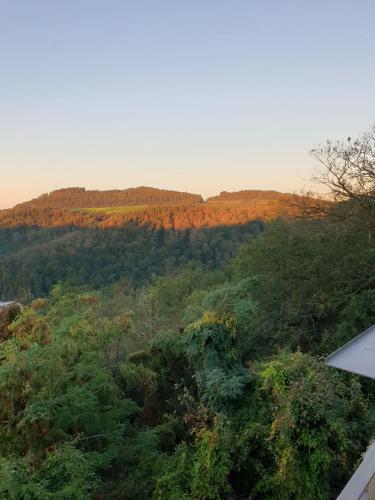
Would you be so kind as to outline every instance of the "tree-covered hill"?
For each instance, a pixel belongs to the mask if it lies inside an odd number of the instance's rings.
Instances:
[[[193,203],[199,203],[203,201],[202,196],[185,192],[180,192],[162,189],[147,187],[130,188],[122,190],[110,190],[106,191],[92,190],[87,190],[84,188],[74,187],[56,190],[50,193],[44,194],[30,201],[17,205],[16,208],[73,208],[96,207],[106,207],[126,205],[164,204]]]
[[[121,227],[127,225],[150,225],[157,228],[172,229],[181,229],[245,224],[254,220],[266,221],[281,216],[295,216],[301,212],[300,204],[306,198],[272,191],[241,191],[237,193],[223,193],[204,202],[200,195],[194,195],[150,188],[137,188],[120,191],[87,191],[83,188],[70,188],[56,191],[28,202],[22,203],[12,209],[0,210],[0,227],[27,226],[53,227],[60,226],[93,227]]]
[[[260,200],[251,202],[234,204],[212,203],[188,205],[150,206],[120,207],[110,208],[110,207],[90,209],[34,208],[21,207],[13,209],[0,211],[0,227],[13,227],[17,226],[40,227],[74,226],[79,227],[96,227],[105,228],[132,225],[140,226],[144,225],[167,229],[179,229],[213,227],[225,225],[230,226],[244,224],[254,220],[269,220],[281,216],[294,216],[297,212],[297,207],[286,202],[277,200]]]
[[[262,198],[258,191],[257,197],[241,202],[215,202],[166,205],[141,205],[70,208],[55,208],[48,206],[20,205],[12,209],[0,211],[0,298],[8,299],[39,296],[48,292],[53,285],[60,281],[78,285],[86,284],[96,287],[107,285],[121,279],[127,279],[137,287],[151,279],[152,275],[172,274],[185,265],[204,266],[208,269],[219,269],[234,255],[238,248],[261,230],[264,222],[279,217],[293,217],[299,209],[292,197],[269,199],[267,191]],[[50,199],[67,200],[73,207],[73,198],[79,199],[93,192],[77,189],[56,192],[39,200],[47,205]]]
[[[234,201],[238,201],[265,200],[280,200],[293,202],[295,195],[287,193],[282,193],[277,191],[271,190],[242,190],[240,191],[232,192],[222,191],[219,195],[211,197],[206,200],[209,202],[218,201],[223,202]]]
[[[166,191],[151,190],[162,204],[132,205],[117,206],[120,201],[115,195],[133,194],[132,203],[151,202],[151,197],[145,197],[148,191],[137,190],[122,192],[93,192],[78,188],[58,191],[41,197],[35,202],[25,203],[12,209],[0,211],[0,298],[33,297],[46,294],[54,284],[61,281],[76,285],[104,286],[121,279],[127,279],[136,287],[150,280],[153,275],[172,274],[186,265],[204,266],[208,269],[220,269],[235,253],[238,248],[261,230],[263,222],[282,216],[293,216],[298,209],[289,198],[269,199],[267,195],[240,203],[199,202],[192,197],[188,203],[164,204]],[[81,208],[52,207],[55,202],[72,207],[81,204]],[[85,206],[99,203],[99,197],[105,206]],[[109,199],[116,200],[116,206],[110,206]],[[185,193],[180,193],[181,201],[185,198]]]

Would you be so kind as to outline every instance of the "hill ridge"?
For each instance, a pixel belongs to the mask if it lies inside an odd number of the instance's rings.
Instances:
[[[235,225],[242,225],[254,220],[265,221],[279,217],[295,216],[298,209],[296,205],[296,196],[275,191],[247,190],[229,193],[225,191],[203,202],[202,196],[152,188],[131,188],[127,190],[87,191],[83,188],[64,188],[17,205],[12,209],[0,211],[0,227],[29,226],[49,227],[64,226],[89,227],[122,227],[128,225],[146,225],[158,228],[171,229],[196,228]]]
[[[144,186],[122,189],[100,190],[88,190],[83,187],[70,187],[58,189],[41,195],[31,200],[17,204],[13,207],[14,209],[25,208],[82,208],[107,207],[134,205],[182,204],[195,203],[203,203],[202,195],[166,189],[162,189]]]

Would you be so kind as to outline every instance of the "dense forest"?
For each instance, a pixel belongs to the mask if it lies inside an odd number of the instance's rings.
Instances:
[[[240,190],[242,191],[232,192],[222,191],[219,195],[211,197],[207,199],[208,202],[217,201],[223,202],[234,201],[238,201],[263,200],[277,200],[290,201],[293,197],[293,195],[286,193],[281,193],[277,191],[271,190],[266,191],[262,190]]]
[[[230,206],[212,203],[195,205],[131,207],[102,208],[69,210],[48,208],[38,209],[16,209],[0,211],[0,227],[11,227],[20,226],[36,227],[66,226],[111,228],[109,227],[122,227],[126,225],[146,225],[166,229],[201,228],[245,224],[254,220],[269,220],[281,215],[293,215],[297,213],[298,206],[276,200],[261,200],[244,203],[240,203]]]
[[[119,206],[115,191],[107,192],[94,192],[107,197],[101,204],[99,199],[95,199],[96,205],[86,206],[86,198],[78,196],[64,199],[67,203],[62,207],[58,207],[58,202],[54,202],[56,191],[49,196],[42,196],[40,204],[33,201],[18,205],[12,209],[0,210],[0,227],[26,226],[31,227],[71,226],[108,228],[113,227],[122,227],[126,225],[149,225],[157,228],[172,229],[198,228],[246,224],[251,221],[258,220],[269,220],[279,216],[294,216],[300,212],[304,197],[274,192],[262,191],[247,191],[247,198],[239,191],[237,199],[232,199],[225,204],[222,200],[217,201],[213,198],[205,202],[197,203],[194,199],[184,202],[185,193],[174,193],[176,198],[181,194],[181,203],[154,203],[155,197],[153,193],[149,198],[144,195],[141,203],[136,203],[135,197],[132,205],[124,204]],[[68,189],[57,192],[77,193],[82,190]],[[83,189],[81,193],[92,193]],[[230,193],[234,198],[237,193]]]
[[[202,266],[206,269],[220,269],[232,258],[239,247],[262,230],[266,221],[282,216],[288,217],[295,216],[300,209],[297,202],[301,197],[276,193],[270,198],[270,192],[252,191],[255,197],[236,203],[208,202],[171,205],[153,205],[158,190],[147,191],[142,188],[118,192],[127,195],[134,193],[148,205],[114,206],[118,201],[116,191],[94,192],[76,188],[57,191],[39,198],[44,206],[40,206],[34,201],[19,205],[12,209],[0,211],[0,299],[17,298],[22,301],[44,295],[59,281],[73,285],[89,285],[96,288],[126,279],[136,288],[150,281],[153,275],[172,274],[190,264],[194,268]],[[91,199],[109,206],[84,207],[85,203]],[[62,200],[69,208],[53,208]],[[174,197],[184,199],[186,194],[173,192]],[[160,191],[162,201],[170,191]]]
[[[1,284],[13,293],[9,283],[25,272],[26,280],[45,280],[35,291],[44,295],[0,311],[0,497],[12,499],[208,499],[335,499],[358,464],[375,431],[375,388],[372,381],[325,367],[323,357],[375,322],[375,249],[373,212],[375,205],[375,134],[371,131],[358,139],[323,146],[312,153],[321,163],[320,179],[332,192],[330,211],[323,216],[287,217],[248,225],[186,230],[163,230],[138,226],[117,228],[16,227],[1,229]],[[58,274],[65,265],[68,275]]]
[[[106,191],[90,190],[83,188],[75,187],[77,188],[67,188],[53,191],[53,192],[44,194],[39,197],[28,202],[19,204],[16,208],[37,208],[50,207],[54,208],[97,207],[107,207],[127,205],[160,204],[198,203],[203,201],[201,195],[147,187],[130,188],[122,190],[110,190]]]
[[[201,267],[212,270],[222,268],[234,254],[240,245],[248,241],[262,230],[263,224],[255,221],[241,226],[220,226],[213,228],[174,230],[155,229],[151,226],[127,226],[116,228],[84,228],[66,227],[54,228],[0,228],[0,299],[16,298],[22,301],[44,295],[59,281],[73,285],[88,285],[97,288],[114,283],[119,280],[127,280],[135,287],[142,286],[151,280],[154,275],[174,274],[178,269],[188,266]]]

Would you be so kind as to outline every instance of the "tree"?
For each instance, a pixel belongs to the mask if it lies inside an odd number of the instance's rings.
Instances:
[[[314,177],[315,181],[328,187],[332,199],[337,202],[348,201],[352,202],[356,205],[367,210],[374,210],[375,206],[375,125],[365,133],[355,139],[348,137],[346,141],[327,141],[327,143],[312,150],[311,155],[320,163],[320,167],[317,171]]]

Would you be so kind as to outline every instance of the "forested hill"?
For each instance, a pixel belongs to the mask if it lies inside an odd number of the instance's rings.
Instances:
[[[280,200],[292,202],[296,196],[288,193],[282,193],[277,191],[271,190],[239,190],[241,191],[232,192],[222,191],[218,196],[214,196],[207,199],[208,202],[219,201],[219,202],[238,201],[265,200]]]
[[[281,216],[294,215],[296,208],[286,203],[275,200],[261,200],[257,202],[227,206],[223,204],[204,204],[167,206],[129,207],[82,209],[73,210],[54,208],[21,208],[0,211],[0,227],[32,226],[45,227],[71,226],[80,227],[99,227],[103,228],[120,227],[131,225],[141,226],[148,225],[156,228],[173,229],[181,229],[239,225],[255,220],[268,220]]]
[[[207,270],[221,270],[232,257],[240,246],[254,237],[263,229],[263,223],[282,216],[293,217],[298,209],[295,200],[285,195],[270,197],[268,192],[258,191],[243,201],[241,192],[238,201],[203,201],[201,196],[144,188],[122,191],[93,192],[78,188],[57,191],[11,209],[0,211],[0,300],[18,298],[22,301],[32,297],[44,295],[59,281],[73,285],[88,285],[100,288],[124,279],[136,288],[148,282],[156,275],[172,274],[187,266],[195,268],[202,266]]]
[[[256,220],[264,221],[283,216],[294,216],[298,211],[298,197],[272,191],[241,191],[237,193],[223,193],[204,202],[200,195],[147,188],[136,188],[123,191],[87,191],[82,188],[69,188],[43,195],[34,200],[20,204],[12,209],[0,211],[0,227],[32,226],[39,227],[55,227],[64,226],[109,228],[131,225],[140,226],[144,225],[166,229],[180,229],[240,225]]]
[[[105,191],[93,190],[86,190],[85,188],[75,187],[56,190],[50,193],[43,194],[37,198],[30,201],[19,204],[15,208],[77,208],[100,207],[110,207],[124,205],[148,205],[190,203],[199,203],[203,201],[201,195],[141,186],[143,187],[130,188],[122,190],[109,190]]]

